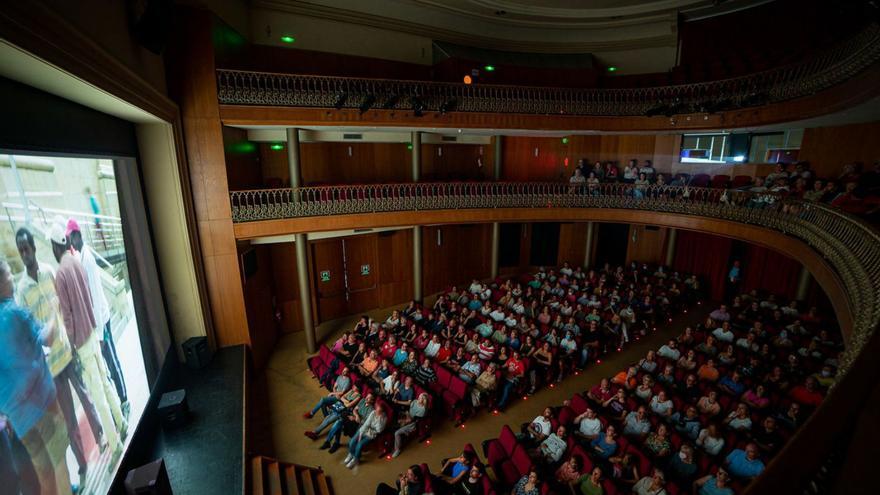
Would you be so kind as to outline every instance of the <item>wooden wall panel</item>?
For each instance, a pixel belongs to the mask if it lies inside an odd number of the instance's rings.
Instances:
[[[510,181],[557,181],[568,180],[577,158],[569,157],[569,166],[565,167],[565,159],[569,148],[562,143],[562,138],[534,137],[506,137],[503,144],[502,179]]]
[[[403,229],[395,231],[376,233],[379,257],[377,261],[378,283],[378,307],[386,307],[400,303],[412,298],[413,290],[412,268],[413,264],[413,229]]]
[[[658,264],[664,262],[665,248],[665,242],[667,233],[667,229],[663,227],[654,227],[642,225],[630,225],[627,247],[626,263],[634,261],[652,264]]]
[[[277,308],[281,313],[281,332],[288,333],[302,330],[302,317],[298,285],[298,270],[296,262],[295,244],[291,242],[270,245],[272,264],[273,285]]]
[[[411,178],[411,152],[405,143],[302,143],[301,148],[301,171],[304,185],[351,183],[408,182]]]
[[[568,262],[573,266],[577,266],[582,265],[586,251],[587,223],[562,223],[560,226],[559,249],[558,261],[560,265],[564,262]]]
[[[465,224],[463,225],[436,225],[423,227],[422,251],[423,271],[423,293],[432,294],[440,291],[451,285],[460,285],[475,278],[484,279],[490,276],[490,262],[491,224]],[[440,234],[440,242],[438,246],[438,230]]]
[[[880,158],[880,122],[832,127],[812,128],[805,129],[799,156],[803,160],[808,161],[818,177],[837,177],[841,174],[843,165],[848,163],[861,162],[869,169],[872,163]]]
[[[343,238],[346,264],[346,275],[348,283],[349,296],[346,314],[360,313],[378,307],[378,269],[377,236],[373,235],[362,235]],[[362,271],[362,267],[368,268],[366,274]]]
[[[243,288],[248,324],[251,331],[252,351],[257,362],[265,362],[270,354],[278,336],[278,326],[273,305],[274,291],[273,277],[275,273],[271,249],[268,245],[243,246],[240,253],[252,250],[256,258],[257,271],[248,278],[243,280]]]
[[[422,179],[426,181],[471,180],[493,180],[493,158],[494,148],[492,144],[479,145],[475,144],[448,144],[422,144]]]
[[[343,251],[342,238],[333,238],[310,242],[312,265],[312,279],[314,283],[313,295],[317,308],[317,321],[322,322],[343,316],[348,314],[344,280]],[[328,271],[330,276],[329,280],[322,281],[319,274],[324,271]]]
[[[260,165],[260,157],[255,146],[251,149],[252,144],[247,141],[247,132],[241,129],[223,126],[223,138],[226,168],[229,190],[255,189],[263,186],[263,176]]]

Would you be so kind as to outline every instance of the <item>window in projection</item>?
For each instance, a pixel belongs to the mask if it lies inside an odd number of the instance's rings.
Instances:
[[[3,493],[106,494],[150,394],[131,290],[113,162],[109,160],[76,158],[0,155],[0,376],[0,481]]]

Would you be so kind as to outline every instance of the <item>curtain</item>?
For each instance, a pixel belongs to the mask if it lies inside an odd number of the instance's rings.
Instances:
[[[794,298],[796,294],[799,276],[802,266],[798,261],[792,259],[785,255],[764,247],[748,244],[742,264],[742,291],[749,291],[753,289],[757,289],[784,296],[789,299]]]
[[[697,275],[701,280],[706,292],[713,301],[721,301],[724,296],[726,275],[733,241],[728,238],[684,230],[680,230],[677,239],[673,269],[678,272]]]

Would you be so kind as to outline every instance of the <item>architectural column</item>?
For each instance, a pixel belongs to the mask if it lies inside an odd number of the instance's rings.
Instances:
[[[413,131],[411,136],[412,154],[412,178],[413,182],[417,182],[420,180],[421,172],[421,131]]]
[[[798,301],[802,301],[806,299],[810,284],[811,279],[811,275],[808,269],[804,266],[801,270],[798,281],[797,289],[795,299]]]
[[[413,226],[413,299],[420,302],[423,296],[422,291],[423,284],[422,277],[422,226]]]
[[[669,228],[668,231],[665,258],[665,267],[671,267],[674,261],[676,245],[677,237],[677,229],[673,228]]]
[[[593,249],[595,234],[595,222],[587,222],[587,228],[585,254],[583,264],[583,268],[586,269],[593,265]]]
[[[417,301],[421,301],[423,296],[422,290],[423,286],[422,255],[422,227],[417,225],[413,227],[413,298]],[[412,143],[412,178],[413,182],[419,182],[421,174],[421,132],[413,130],[411,139]]]
[[[490,274],[493,280],[498,276],[499,266],[500,222],[492,222]],[[503,139],[501,135],[496,135],[494,141],[493,164],[493,175],[495,182],[501,179],[502,155],[502,147]]]
[[[309,268],[307,254],[307,236],[303,233],[295,234],[295,249],[297,269],[299,295],[302,317],[302,325],[306,340],[307,349],[309,353],[317,352],[316,337],[312,312],[312,301],[311,288],[309,282]],[[290,178],[290,184],[292,188],[299,188],[302,183],[301,174],[299,128],[286,128],[288,167]]]
[[[297,268],[299,295],[303,324],[303,330],[305,334],[307,349],[309,353],[317,352],[315,330],[312,314],[311,297],[311,293],[308,274],[309,274],[307,259],[307,241],[306,234],[299,233],[295,235],[295,247]]]
[[[293,189],[301,186],[300,146],[299,135],[299,129],[295,128],[286,128],[287,142],[287,148],[288,166],[290,178],[290,184]]]

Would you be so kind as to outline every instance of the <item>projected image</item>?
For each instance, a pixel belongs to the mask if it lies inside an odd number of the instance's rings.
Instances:
[[[149,395],[126,258],[113,164],[111,160],[13,155],[0,155],[0,492],[16,494],[106,494]]]

